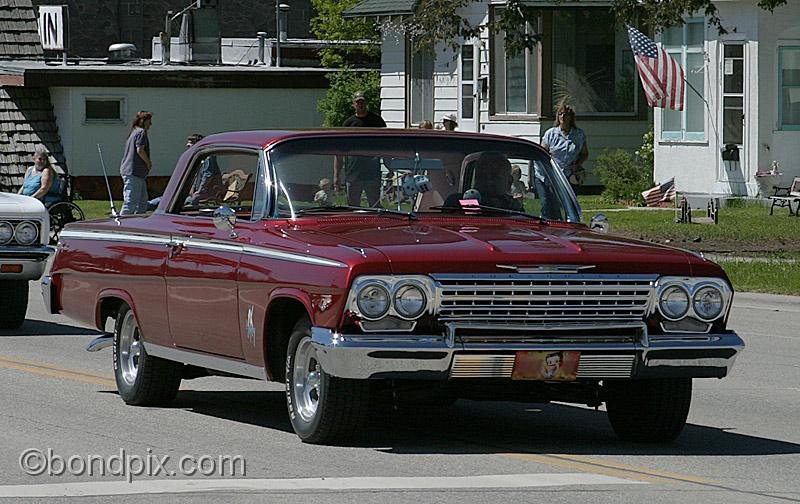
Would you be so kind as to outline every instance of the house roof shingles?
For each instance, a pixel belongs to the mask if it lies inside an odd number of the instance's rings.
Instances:
[[[15,191],[21,184],[27,167],[31,165],[34,152],[42,147],[49,152],[51,162],[58,173],[64,173],[66,165],[48,88],[0,86],[0,191]],[[30,0],[0,0],[0,60],[29,60],[41,58],[43,53],[39,37],[35,10]]]
[[[32,156],[37,149],[44,148],[49,152],[51,162],[57,172],[64,173],[66,163],[50,99],[49,90],[44,88],[0,87],[0,192],[13,192],[21,186],[25,171],[32,163]]]
[[[419,0],[364,0],[344,12],[344,17],[358,17],[404,15],[413,14]]]
[[[38,58],[42,56],[43,52],[38,33],[38,25],[35,11],[30,0],[0,0],[0,59]]]

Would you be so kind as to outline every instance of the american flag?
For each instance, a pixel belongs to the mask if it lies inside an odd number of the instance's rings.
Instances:
[[[659,207],[663,203],[674,201],[676,195],[676,191],[673,177],[658,185],[641,193],[645,200],[646,207]]]
[[[665,51],[661,46],[657,45],[649,38],[631,26],[628,26],[629,40],[635,59],[637,68],[645,93],[648,102],[651,107],[658,107],[676,110],[683,110],[685,85],[684,72],[680,64]]]

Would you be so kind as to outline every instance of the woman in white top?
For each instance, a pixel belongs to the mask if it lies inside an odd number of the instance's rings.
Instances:
[[[551,156],[556,160],[563,172],[574,188],[579,185],[578,174],[582,164],[588,157],[588,148],[585,133],[575,125],[575,111],[568,105],[562,103],[556,111],[556,118],[553,127],[547,130],[542,140],[541,145],[550,152]]]

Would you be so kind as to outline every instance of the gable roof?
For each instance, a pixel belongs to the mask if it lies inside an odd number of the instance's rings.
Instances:
[[[361,17],[380,16],[409,15],[414,13],[419,0],[363,0],[356,5],[344,11],[344,17]]]
[[[30,0],[0,0],[0,59],[29,59],[42,57],[43,53],[38,31],[38,25],[35,10]]]

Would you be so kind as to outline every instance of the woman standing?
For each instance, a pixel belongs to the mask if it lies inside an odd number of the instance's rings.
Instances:
[[[575,112],[569,105],[561,104],[556,111],[556,118],[553,127],[546,131],[541,144],[552,155],[575,190],[580,184],[580,176],[581,166],[588,158],[588,148],[585,133],[575,125]]]
[[[147,133],[152,124],[152,113],[148,111],[139,111],[133,121],[119,170],[123,180],[123,203],[120,215],[143,213],[147,211],[148,199],[146,183],[146,177],[152,167],[148,134]]]
[[[24,177],[23,183],[18,192],[20,194],[33,197],[43,201],[50,192],[57,192],[58,189],[55,183],[57,176],[49,161],[49,157],[48,152],[42,149],[35,150],[33,158],[34,165],[28,168]]]

